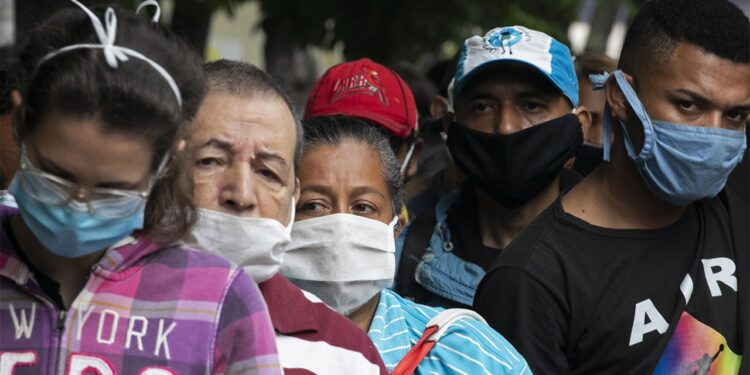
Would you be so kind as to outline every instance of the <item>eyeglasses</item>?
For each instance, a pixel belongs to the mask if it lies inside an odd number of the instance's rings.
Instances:
[[[42,203],[59,206],[68,205],[72,208],[81,211],[86,210],[91,213],[99,216],[111,218],[121,218],[133,215],[145,205],[155,182],[165,166],[169,158],[169,153],[165,155],[158,168],[156,173],[151,177],[147,188],[141,191],[120,189],[98,188],[85,189],[65,179],[43,171],[33,166],[28,156],[25,146],[22,142],[20,149],[20,168],[18,175],[21,186],[31,197]]]

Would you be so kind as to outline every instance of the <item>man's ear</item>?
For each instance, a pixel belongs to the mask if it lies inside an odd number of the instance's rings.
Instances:
[[[10,93],[11,103],[14,110],[19,107],[22,103],[22,97],[20,91],[16,90],[12,90]]]
[[[179,153],[185,150],[187,143],[185,139],[184,138],[177,141],[174,147],[174,151],[175,153]]]
[[[614,76],[611,76],[605,87],[606,98],[609,105],[615,118],[623,120],[627,119],[627,101]],[[623,76],[624,76],[632,86],[633,84],[633,77],[623,72]]]
[[[590,112],[586,106],[580,106],[574,110],[574,114],[577,116],[581,126],[584,137],[586,140],[586,136],[589,132],[592,121],[592,117]]]
[[[435,119],[443,117],[448,111],[449,104],[447,99],[440,95],[435,95],[432,99],[430,106],[430,111],[431,117]]]

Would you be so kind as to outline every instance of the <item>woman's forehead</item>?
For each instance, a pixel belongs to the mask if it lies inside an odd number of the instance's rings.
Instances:
[[[143,138],[129,136],[121,133],[104,131],[101,123],[94,119],[83,119],[59,115],[45,117],[31,134],[24,140],[32,151],[42,159],[52,163],[73,176],[87,182],[116,181],[138,183],[149,173],[152,165],[153,148],[150,142]]]
[[[303,153],[299,171],[302,186],[311,181],[325,182],[336,185],[358,186],[364,183],[377,189],[388,191],[378,153],[367,145],[362,143],[349,140],[345,140],[336,145],[321,145],[307,150]]]

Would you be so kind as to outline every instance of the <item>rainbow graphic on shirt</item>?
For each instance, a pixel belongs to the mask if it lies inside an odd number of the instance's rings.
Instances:
[[[653,374],[658,375],[711,375],[738,374],[742,357],[734,353],[729,347],[724,337],[717,331],[699,321],[684,311],[679,322]]]

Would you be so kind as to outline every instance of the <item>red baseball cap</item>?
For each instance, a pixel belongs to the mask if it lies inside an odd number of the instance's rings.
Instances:
[[[368,59],[364,58],[356,61],[342,63],[332,67],[321,76],[315,83],[307,100],[304,118],[326,115],[345,115],[365,119],[383,126],[396,136],[404,138],[412,134],[417,129],[417,115],[415,102],[412,92],[402,78],[387,68]]]

